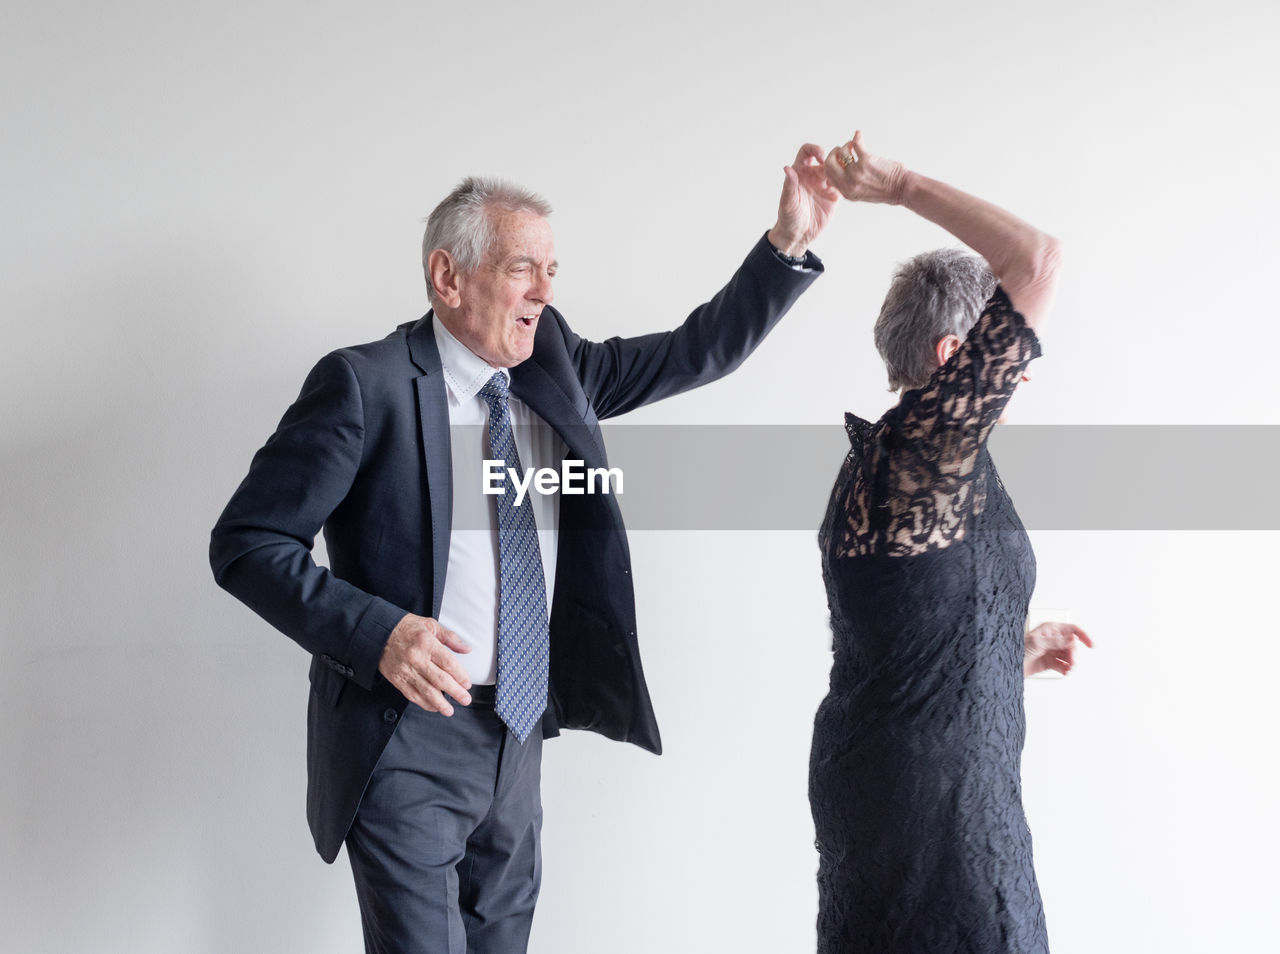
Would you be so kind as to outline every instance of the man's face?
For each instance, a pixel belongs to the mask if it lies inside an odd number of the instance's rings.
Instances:
[[[445,324],[458,340],[494,367],[511,368],[531,356],[538,319],[543,307],[553,300],[552,280],[557,270],[551,227],[545,218],[530,212],[492,211],[496,241],[485,259],[471,274],[458,277],[460,303]]]

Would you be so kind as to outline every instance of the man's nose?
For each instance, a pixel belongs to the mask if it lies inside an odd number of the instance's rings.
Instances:
[[[554,297],[554,293],[552,285],[552,277],[548,274],[540,271],[530,290],[530,296],[544,304],[550,304]]]

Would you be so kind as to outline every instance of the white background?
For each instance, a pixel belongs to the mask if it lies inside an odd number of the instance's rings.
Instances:
[[[328,349],[378,337],[427,309],[418,262],[421,218],[463,174],[500,173],[550,198],[562,270],[557,303],[588,337],[666,329],[716,289],[772,220],[782,169],[805,139],[829,147],[862,127],[870,148],[1003,204],[1065,240],[1069,267],[1036,379],[1014,406],[1021,423],[1280,423],[1274,279],[1277,241],[1276,8],[1255,2],[859,3],[435,4],[57,2],[10,4],[1,47],[4,217],[0,541],[0,945],[36,952],[339,952],[359,949],[359,920],[346,861],[326,868],[313,853],[303,817],[306,657],[213,584],[205,559],[208,529],[311,366]],[[1274,533],[1036,533],[1040,606],[1067,606],[1099,644],[1068,681],[1029,683],[1026,800],[1055,953],[1255,951],[1275,945],[1268,909],[1275,893]],[[634,533],[642,646],[668,752],[661,758],[576,732],[548,746],[545,764],[545,881],[531,949],[538,954],[807,951],[813,943],[815,857],[805,791],[810,720],[825,687],[829,640],[814,532]],[[838,423],[845,408],[874,419],[889,401],[869,330],[894,262],[948,239],[900,208],[844,207],[816,248],[829,270],[743,370],[721,384],[632,415],[647,423]],[[750,451],[714,479],[751,485]],[[1045,468],[1108,468],[1107,460],[1045,460]],[[1222,506],[1240,508],[1223,474]],[[795,461],[835,473],[839,460]]]

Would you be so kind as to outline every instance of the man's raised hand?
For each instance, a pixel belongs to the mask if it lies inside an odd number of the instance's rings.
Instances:
[[[828,182],[823,164],[824,152],[821,147],[810,143],[801,147],[793,164],[784,168],[785,179],[779,204],[778,219],[768,236],[770,242],[782,253],[795,258],[800,258],[825,227],[840,197],[840,192]]]

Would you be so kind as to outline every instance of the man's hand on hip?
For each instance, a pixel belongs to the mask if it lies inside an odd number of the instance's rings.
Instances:
[[[451,716],[454,710],[445,694],[463,705],[469,705],[471,680],[453,653],[469,653],[470,647],[463,639],[431,618],[410,614],[405,615],[390,633],[378,666],[381,674],[411,702],[426,710]]]

